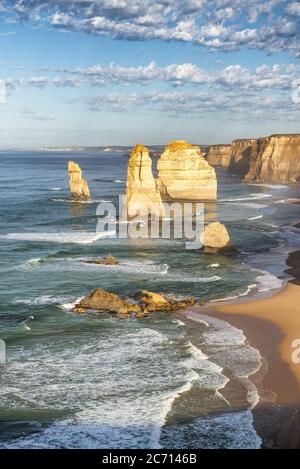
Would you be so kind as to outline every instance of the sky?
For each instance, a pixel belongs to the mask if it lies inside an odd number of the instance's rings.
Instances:
[[[251,138],[278,133],[300,133],[300,2],[285,0],[96,0],[0,1],[0,148],[34,148],[50,146],[101,146],[145,144],[164,144],[171,140],[182,139],[201,144],[227,143],[236,138]]]

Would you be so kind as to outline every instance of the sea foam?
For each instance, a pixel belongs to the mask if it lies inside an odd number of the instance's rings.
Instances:
[[[250,194],[250,196],[248,197],[241,197],[224,199],[220,199],[220,202],[237,202],[250,201],[263,199],[270,198],[274,195],[271,194]]]
[[[105,233],[89,232],[81,232],[56,232],[50,233],[45,232],[37,233],[39,232],[17,233],[11,233],[4,235],[0,235],[0,238],[4,238],[12,240],[21,241],[43,242],[58,243],[90,244],[102,238],[111,237],[115,235],[115,231],[110,231]]]

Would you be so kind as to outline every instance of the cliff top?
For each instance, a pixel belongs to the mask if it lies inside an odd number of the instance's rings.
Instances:
[[[149,152],[148,148],[144,146],[141,144],[136,144],[132,151],[131,152],[131,156],[135,156],[140,153],[146,152],[149,153]]]
[[[273,134],[268,137],[284,137],[288,138],[293,137],[291,138],[297,137],[295,138],[300,138],[300,133],[296,134],[298,133],[293,133],[289,134]]]
[[[194,148],[195,146],[191,144],[190,144],[184,140],[175,140],[177,141],[172,141],[167,144],[165,148],[165,150],[176,151],[181,150]]]
[[[68,164],[68,172],[80,172],[81,170],[79,165],[73,161],[69,161]]]
[[[237,142],[246,142],[244,141],[251,142],[255,142],[259,139],[255,138],[241,138],[239,139],[234,139],[232,142],[232,143]]]
[[[272,134],[268,136],[266,136],[255,138],[248,138],[242,139],[244,138],[232,140],[232,144],[234,142],[243,142],[241,141],[255,142],[255,141],[264,139],[269,138],[274,138],[272,137],[279,138],[300,138],[300,133],[285,133],[281,134]]]

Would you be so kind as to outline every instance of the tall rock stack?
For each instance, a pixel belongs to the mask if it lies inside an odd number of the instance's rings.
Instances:
[[[227,169],[230,163],[231,155],[231,145],[229,144],[221,144],[219,145],[212,145],[210,146],[208,151],[207,158],[208,163],[212,166],[219,166]]]
[[[167,145],[158,162],[158,175],[157,184],[161,192],[162,198],[166,200],[198,200],[207,201],[216,200],[217,196],[217,181],[214,168],[206,161],[203,153],[198,146],[192,145],[183,140],[171,142]]]
[[[278,183],[295,183],[300,182],[300,134],[287,134],[283,135],[274,135],[267,137],[257,139],[257,146],[256,151],[252,152],[249,164],[249,170],[245,178],[246,181],[266,181]]]
[[[127,213],[128,218],[133,218],[142,214],[147,211],[149,216],[151,214],[156,217],[160,217],[164,215],[164,209],[160,193],[156,186],[156,183],[152,171],[152,160],[149,155],[149,150],[144,146],[140,144],[137,144],[132,151],[128,164],[126,190],[125,196]]]
[[[82,173],[81,169],[78,164],[72,161],[68,161],[68,170],[70,181],[70,189],[72,198],[79,200],[90,199],[90,192],[86,180],[82,179]]]

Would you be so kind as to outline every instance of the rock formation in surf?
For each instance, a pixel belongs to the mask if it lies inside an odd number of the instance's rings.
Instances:
[[[86,180],[82,179],[82,173],[81,169],[78,164],[72,161],[68,161],[68,170],[70,181],[70,189],[72,198],[80,200],[83,199],[90,199],[90,192]]]
[[[141,308],[136,304],[128,302],[122,299],[115,294],[104,290],[99,287],[92,292],[81,300],[78,304],[76,304],[73,310],[76,313],[81,314],[91,310],[104,313],[116,313],[122,315],[127,314],[133,312],[140,312]]]
[[[151,214],[156,217],[160,217],[164,215],[164,209],[160,193],[156,186],[156,182],[153,176],[152,169],[152,159],[150,158],[148,149],[141,144],[137,144],[132,151],[128,164],[126,189],[125,200],[128,218],[133,218],[137,216],[149,215]]]
[[[175,311],[193,305],[195,302],[194,298],[178,299],[174,297],[169,298],[161,294],[143,290],[137,294],[132,298],[123,299],[114,293],[108,292],[100,288],[99,287],[78,302],[73,309],[73,312],[80,314],[84,314],[90,310],[99,313],[112,313],[117,314],[122,318],[127,316],[140,318],[145,316],[147,314],[160,311],[168,312]]]
[[[249,163],[249,170],[244,178],[247,181],[283,183],[292,184],[300,181],[300,134],[284,134],[282,135],[272,135],[268,137],[260,138],[256,140],[256,144],[251,153],[251,157]]]
[[[207,159],[208,163],[212,166],[218,166],[226,168],[228,168],[229,164],[230,164],[231,152],[231,145],[229,144],[221,144],[219,145],[211,145],[209,148],[207,155]]]
[[[108,265],[110,266],[119,264],[119,261],[113,256],[109,254],[109,255],[104,258],[98,259],[87,260],[83,260],[81,261],[82,263],[98,265]]]
[[[193,297],[187,298],[183,300],[179,300],[174,297],[171,299],[161,294],[152,292],[146,290],[142,290],[137,297],[139,300],[144,312],[169,311],[175,311],[186,307],[187,306],[191,306],[195,304],[195,300]]]
[[[159,159],[157,167],[158,173],[157,184],[161,192],[163,200],[216,200],[217,196],[217,181],[214,168],[204,159],[204,154],[199,147],[180,140],[169,143]]]
[[[230,160],[228,168],[230,172],[239,175],[244,176],[248,173],[250,166],[250,160],[253,154],[255,154],[257,150],[257,139],[239,139],[232,141],[231,145],[230,154]]]
[[[218,253],[234,252],[235,248],[231,245],[230,241],[230,237],[225,225],[218,222],[214,222],[206,225],[203,231],[200,235],[200,240],[203,245],[202,249],[207,252]]]

